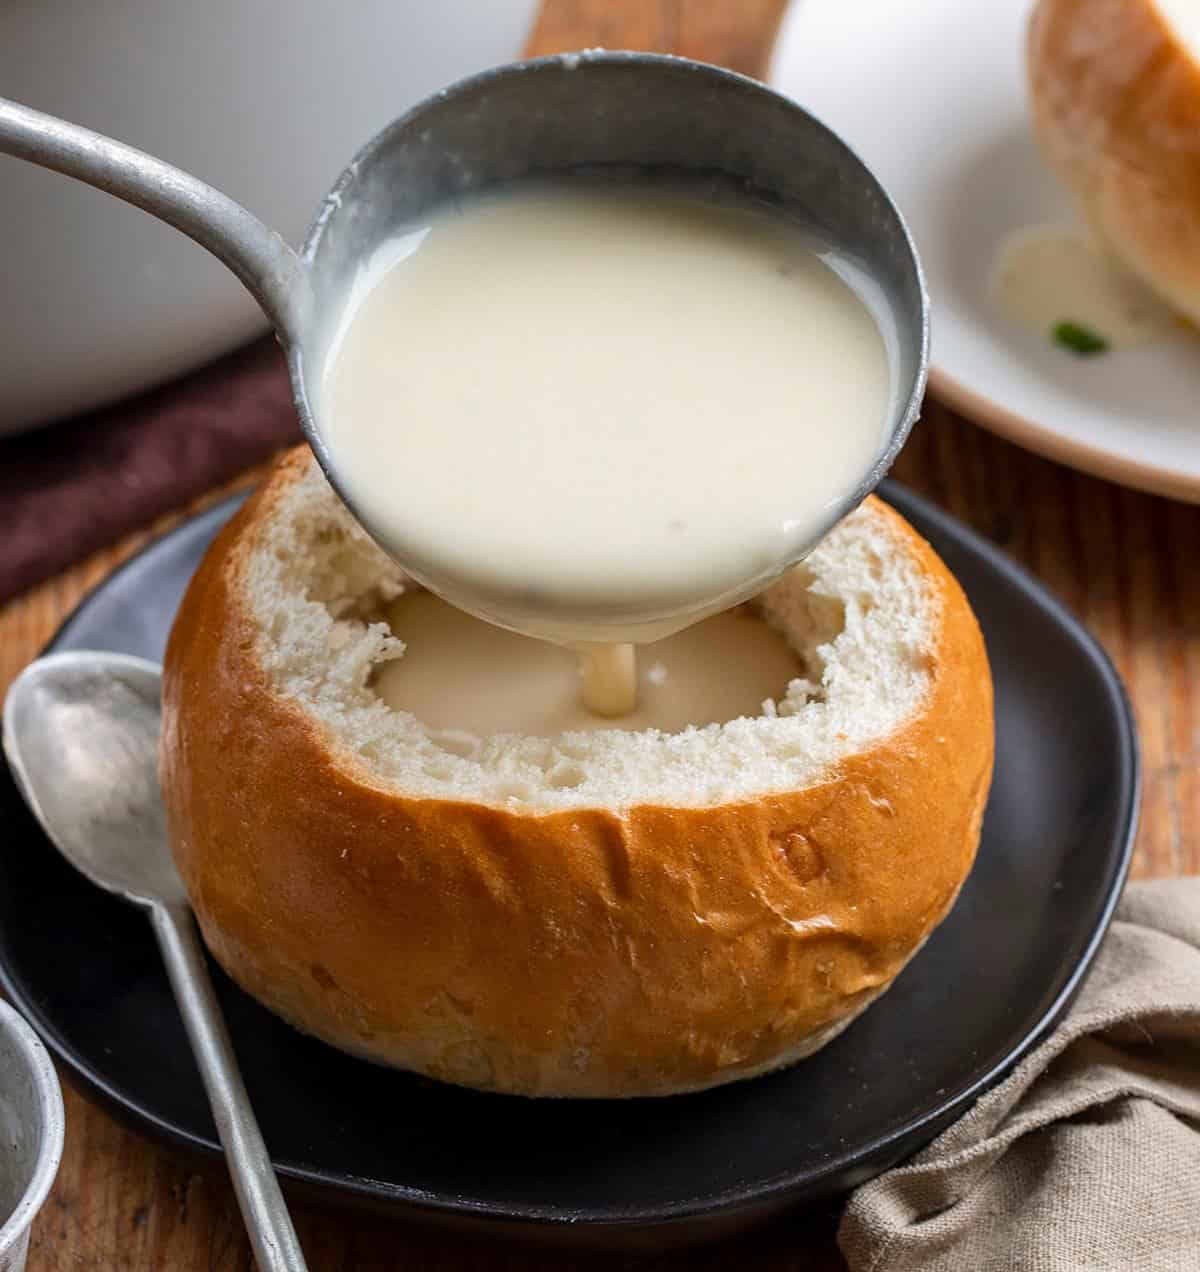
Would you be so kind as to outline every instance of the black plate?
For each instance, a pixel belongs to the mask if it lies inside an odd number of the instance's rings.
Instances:
[[[713,1237],[794,1204],[846,1190],[919,1148],[1011,1067],[1056,1021],[1080,985],[1115,905],[1128,865],[1138,797],[1137,744],[1120,681],[1095,641],[1038,583],[960,523],[891,483],[883,491],[933,543],[963,584],[985,630],[997,691],[997,763],[978,862],[952,914],[886,996],[828,1048],[788,1071],[696,1095],[632,1102],[540,1102],[468,1092],[366,1065],[292,1032],[217,973],[218,989],[267,1144],[285,1177],[463,1227],[575,1240],[660,1244]],[[144,915],[85,884],[46,842],[4,773],[0,778],[0,981],[75,1080],[138,1127],[177,1144],[218,1153],[204,1094]],[[150,546],[86,599],[57,635],[53,648],[112,648],[158,659],[182,589],[210,539],[234,508],[224,503]]]

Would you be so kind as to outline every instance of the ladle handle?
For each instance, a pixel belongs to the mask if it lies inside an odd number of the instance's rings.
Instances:
[[[308,305],[308,276],[296,252],[278,235],[240,205],[207,184],[135,148],[88,129],[0,97],[0,152],[78,179],[134,205],[183,232],[222,261],[250,291],[285,340],[294,340],[302,325]]]
[[[234,1187],[260,1272],[307,1272],[305,1260],[251,1106],[206,965],[191,912],[187,905],[157,903],[151,907],[151,918],[178,1005],[197,1060],[232,1176]]]

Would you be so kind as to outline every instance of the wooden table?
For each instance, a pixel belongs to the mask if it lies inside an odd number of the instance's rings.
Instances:
[[[1133,698],[1143,745],[1145,790],[1134,876],[1173,876],[1200,869],[1200,509],[1149,497],[1087,477],[1020,451],[931,402],[894,470],[896,475],[970,523],[1034,571],[1085,620],[1110,652]],[[221,1173],[204,1171],[132,1135],[68,1089],[66,1154],[54,1191],[35,1227],[28,1272],[61,1272],[77,1269],[233,1272],[253,1266],[231,1190]],[[735,1267],[763,1271],[843,1269],[833,1241],[834,1215],[797,1217],[723,1248],[658,1257],[604,1258],[463,1245],[395,1223],[296,1205],[297,1225],[312,1268],[370,1272],[537,1272],[600,1268],[654,1269]],[[593,45],[670,51],[760,74],[786,0],[549,0],[531,44],[536,53]],[[173,524],[191,508],[117,544],[0,610],[0,691],[40,648],[80,596],[141,545]]]

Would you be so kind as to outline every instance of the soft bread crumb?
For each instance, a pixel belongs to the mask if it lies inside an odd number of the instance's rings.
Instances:
[[[831,765],[893,731],[915,712],[931,686],[928,665],[937,618],[935,595],[885,515],[865,504],[831,532],[806,561],[773,584],[756,602],[761,614],[787,638],[808,672],[762,714],[673,734],[612,729],[542,738],[507,733],[480,738],[466,732],[429,730],[415,715],[385,706],[370,686],[372,674],[381,664],[404,655],[403,641],[373,616],[405,588],[403,573],[355,524],[315,466],[284,493],[269,523],[260,527],[246,566],[246,589],[260,627],[258,657],[279,692],[300,702],[328,730],[330,745],[350,757],[371,783],[415,797],[465,800],[542,812],[598,805],[620,808],[644,803],[699,806],[803,788],[819,781]]]

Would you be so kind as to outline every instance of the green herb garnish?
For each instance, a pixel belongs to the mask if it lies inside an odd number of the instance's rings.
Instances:
[[[1053,339],[1056,344],[1080,356],[1088,356],[1106,352],[1109,348],[1109,342],[1091,328],[1073,321],[1061,321],[1052,328]]]

